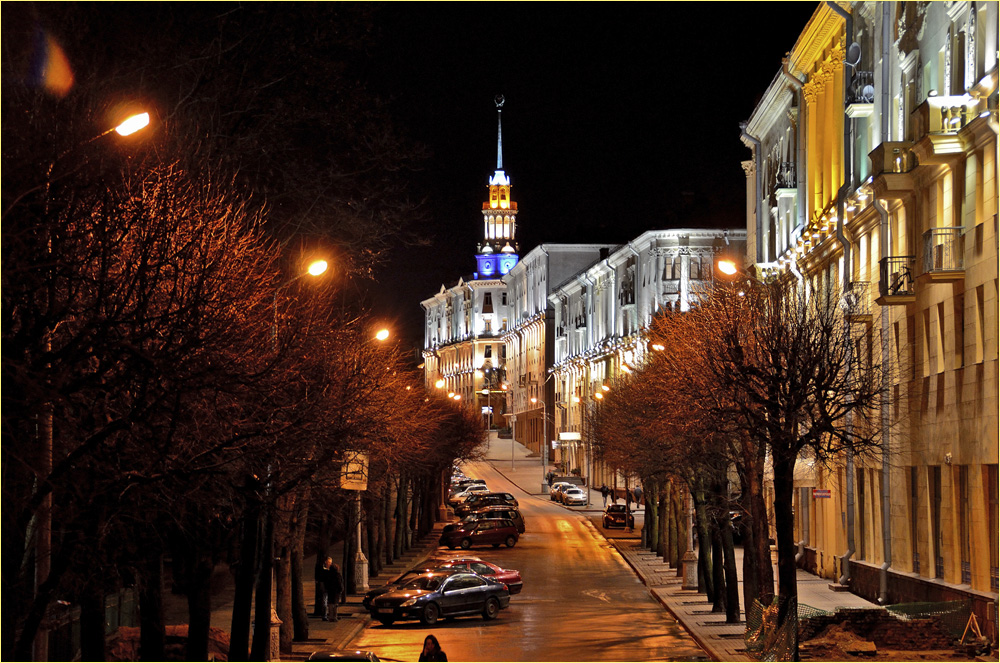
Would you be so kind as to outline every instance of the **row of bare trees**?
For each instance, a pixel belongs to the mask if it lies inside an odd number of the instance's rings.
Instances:
[[[607,464],[641,479],[647,500],[646,539],[650,547],[679,569],[686,546],[688,516],[680,494],[688,493],[693,501],[700,587],[732,623],[740,620],[733,533],[743,537],[744,605],[759,617],[763,608],[773,606],[777,624],[794,620],[797,601],[793,504],[793,471],[799,458],[822,466],[843,461],[846,455],[871,453],[881,446],[877,419],[880,391],[879,367],[872,364],[866,339],[844,318],[835,286],[812,289],[795,281],[763,283],[741,275],[735,283],[721,283],[705,294],[698,306],[687,312],[669,312],[655,318],[648,331],[649,343],[666,350],[650,353],[638,371],[622,374],[594,414],[595,445]],[[772,536],[777,545],[777,592],[775,588],[770,548]],[[765,642],[769,634],[748,634],[748,646]],[[774,492],[764,490],[768,479]]]
[[[372,573],[391,562],[432,525],[444,472],[456,458],[469,458],[484,436],[480,418],[426,391],[398,345],[377,342],[357,284],[420,211],[408,194],[406,174],[422,153],[394,133],[387,108],[368,93],[354,66],[363,61],[373,20],[367,7],[288,8],[277,16],[263,7],[117,7],[24,5],[3,10],[3,521],[4,659],[30,660],[55,610],[80,607],[81,659],[102,661],[106,657],[105,596],[125,586],[138,590],[143,660],[165,660],[164,595],[168,578],[189,603],[188,660],[208,659],[211,575],[226,564],[236,579],[230,657],[235,661],[266,656],[273,576],[284,651],[308,633],[305,559],[343,540],[349,580],[359,517]],[[145,133],[124,140],[106,132],[125,99],[151,104],[153,123]],[[368,454],[370,475],[359,513],[351,508],[355,495],[339,488],[341,465],[348,450]],[[75,82],[54,96],[34,76],[37,60],[58,45]],[[307,260],[322,254],[334,267],[322,277],[303,276]],[[150,11],[171,38],[149,37]],[[323,22],[338,26],[334,34],[313,29]]]

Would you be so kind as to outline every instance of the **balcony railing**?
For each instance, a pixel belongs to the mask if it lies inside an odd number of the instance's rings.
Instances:
[[[912,144],[908,141],[887,141],[878,145],[870,154],[872,169],[872,175],[876,177],[884,173],[908,173],[916,167],[917,161],[912,151]]]
[[[867,71],[857,71],[852,80],[848,94],[848,104],[873,103],[875,93],[873,72]]]
[[[796,187],[796,166],[795,162],[789,161],[785,161],[780,164],[776,179],[778,188],[787,188],[791,189]]]
[[[978,101],[965,95],[930,97],[916,108],[911,115],[914,131],[914,135],[918,140],[927,134],[945,134],[956,133],[978,116]]]
[[[962,238],[962,227],[942,227],[928,230],[923,235],[923,269],[924,273],[932,274],[938,272],[952,272],[964,270],[964,248]]]
[[[916,256],[893,256],[880,259],[880,274],[879,291],[881,297],[893,297],[914,295],[914,283],[912,266]]]
[[[850,283],[850,287],[843,295],[842,300],[842,304],[845,316],[850,320],[855,321],[860,321],[870,317],[871,313],[870,306],[870,283],[867,281],[855,281]]]

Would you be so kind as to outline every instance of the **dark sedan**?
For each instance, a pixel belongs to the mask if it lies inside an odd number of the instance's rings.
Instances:
[[[630,529],[634,528],[634,517],[625,505],[612,504],[607,506],[606,510],[603,517],[603,524],[604,528],[620,527]]]
[[[367,610],[371,610],[371,600],[409,582],[418,576],[435,571],[441,565],[424,564],[403,573],[382,586],[373,587],[367,592],[363,598],[363,607]]]
[[[442,568],[469,571],[488,579],[504,583],[508,588],[511,595],[519,594],[523,587],[523,581],[519,572],[515,569],[505,569],[495,564],[482,560],[477,557],[464,557],[451,560],[442,566]]]
[[[473,573],[438,571],[422,575],[402,586],[373,599],[370,614],[386,626],[391,625],[394,621],[416,619],[428,626],[435,624],[440,617],[451,617],[480,614],[487,620],[496,619],[501,609],[508,607],[510,600],[509,589],[502,583],[490,580]]]

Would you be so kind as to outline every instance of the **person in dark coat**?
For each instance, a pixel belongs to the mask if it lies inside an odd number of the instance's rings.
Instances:
[[[442,650],[438,641],[434,635],[429,635],[425,638],[422,651],[419,656],[419,661],[448,661],[447,657],[444,651]]]
[[[610,491],[606,484],[602,484],[600,491],[602,495],[603,501],[603,506],[606,507],[607,503],[608,496]]]
[[[344,598],[345,585],[338,566],[334,564],[332,558],[328,557],[324,563],[323,578],[326,596],[326,610],[322,620],[327,621],[339,621],[338,613],[339,605]]]

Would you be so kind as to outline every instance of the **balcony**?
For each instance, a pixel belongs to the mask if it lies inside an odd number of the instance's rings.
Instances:
[[[958,134],[968,124],[978,116],[978,101],[965,95],[952,96],[930,97],[916,108],[911,115],[911,120],[915,142],[913,148],[920,163],[931,164],[945,164],[964,155],[963,141]]]
[[[890,305],[900,305],[912,303],[916,300],[913,275],[913,264],[916,256],[893,256],[880,259],[880,273],[879,290],[880,296],[876,302],[879,306]]]
[[[853,119],[872,116],[874,109],[874,97],[875,93],[873,72],[867,71],[856,71],[849,87],[846,114]]]
[[[957,281],[964,278],[964,239],[962,233],[963,227],[943,227],[930,229],[923,234],[923,272],[919,279],[935,283],[941,283]]]
[[[870,323],[872,318],[870,306],[870,283],[867,281],[853,281],[850,285],[848,290],[843,294],[841,303],[844,314],[848,322],[855,323]]]
[[[879,144],[869,155],[872,167],[873,187],[877,196],[890,199],[900,199],[911,195],[913,190],[913,180],[912,171],[917,165],[918,161],[912,150],[912,143],[905,141],[889,141]]]
[[[786,161],[781,163],[776,176],[776,186],[780,189],[795,189],[797,185],[796,172],[796,162]]]

